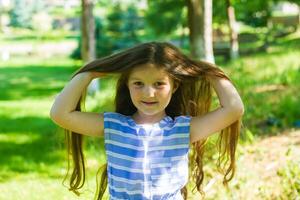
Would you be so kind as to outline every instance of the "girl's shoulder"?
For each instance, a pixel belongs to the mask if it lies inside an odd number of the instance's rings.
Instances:
[[[175,124],[178,123],[190,123],[192,117],[187,115],[180,115],[182,116],[177,116],[174,118],[174,122]]]
[[[168,128],[169,130],[169,128],[174,129],[172,128],[188,127],[190,126],[191,117],[189,116],[177,116],[173,118],[169,117],[167,117],[165,121]]]
[[[125,115],[115,112],[104,112],[103,114],[104,118],[104,122],[105,124],[113,122],[114,123],[118,123],[124,125],[130,125],[130,124],[132,120],[130,116]]]
[[[119,120],[123,121],[128,119],[129,116],[124,115],[116,112],[105,112],[103,113],[104,119],[104,120],[107,119],[112,119]]]
[[[111,123],[109,122],[118,123],[124,125],[131,126],[133,127],[138,126],[132,118],[131,116],[124,115],[120,113],[114,112],[105,112],[103,113],[104,119],[104,123]],[[160,125],[158,126],[163,127],[165,127],[167,124],[168,127],[181,126],[190,126],[191,116],[183,115],[180,116],[176,116],[173,118],[172,118],[169,116],[164,117],[160,122],[154,124]]]

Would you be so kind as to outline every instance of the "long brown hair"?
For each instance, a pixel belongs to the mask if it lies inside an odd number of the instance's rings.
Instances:
[[[173,94],[170,102],[166,109],[166,114],[172,117],[181,115],[200,116],[209,112],[212,98],[212,87],[209,79],[213,77],[218,77],[228,79],[224,72],[214,65],[206,62],[194,60],[185,55],[177,48],[171,44],[163,42],[151,42],[138,45],[107,57],[95,60],[87,64],[74,73],[73,78],[76,74],[88,71],[120,74],[117,85],[115,100],[115,111],[125,115],[132,115],[137,111],[131,101],[127,84],[128,78],[132,69],[144,64],[153,64],[158,67],[164,69],[179,85],[175,93]],[[240,129],[240,124],[241,118],[227,127],[223,129],[219,135],[218,148],[219,155],[217,165],[220,170],[223,174],[223,183],[226,184],[232,179],[235,173],[235,155]],[[83,187],[85,180],[85,170],[84,155],[82,149],[83,139],[82,135],[66,130],[66,135],[68,150],[68,155],[72,155],[73,165],[73,171],[70,178],[70,186],[69,190],[79,194],[78,190]],[[203,156],[205,151],[206,139],[192,143],[191,148],[190,161],[191,179],[195,184],[194,190],[196,189],[203,194],[202,185],[204,177],[203,164]],[[97,179],[97,188],[95,198],[98,200],[102,199],[107,187],[107,173],[106,168],[107,164],[99,168],[100,180]],[[77,105],[76,110],[80,111],[83,106],[86,92],[85,91]],[[186,186],[180,191],[187,200],[187,189]],[[70,159],[68,159],[68,172],[69,170],[69,163]]]

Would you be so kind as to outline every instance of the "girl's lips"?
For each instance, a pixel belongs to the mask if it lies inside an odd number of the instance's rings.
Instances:
[[[150,102],[142,101],[143,104],[149,105],[153,105],[159,102]]]

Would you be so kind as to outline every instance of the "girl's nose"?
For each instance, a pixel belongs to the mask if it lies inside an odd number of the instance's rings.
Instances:
[[[147,97],[153,97],[155,93],[155,89],[154,88],[150,86],[146,86],[144,89],[144,95]]]

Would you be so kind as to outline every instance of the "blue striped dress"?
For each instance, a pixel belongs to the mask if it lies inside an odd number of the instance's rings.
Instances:
[[[104,119],[105,148],[107,159],[108,184],[109,190],[110,200],[182,200],[183,198],[180,191],[188,181],[188,165],[189,137],[190,121],[191,117],[187,116],[180,116],[173,119],[168,116],[164,117],[160,122],[153,124],[136,124],[132,118],[118,113],[108,112],[104,112]]]

